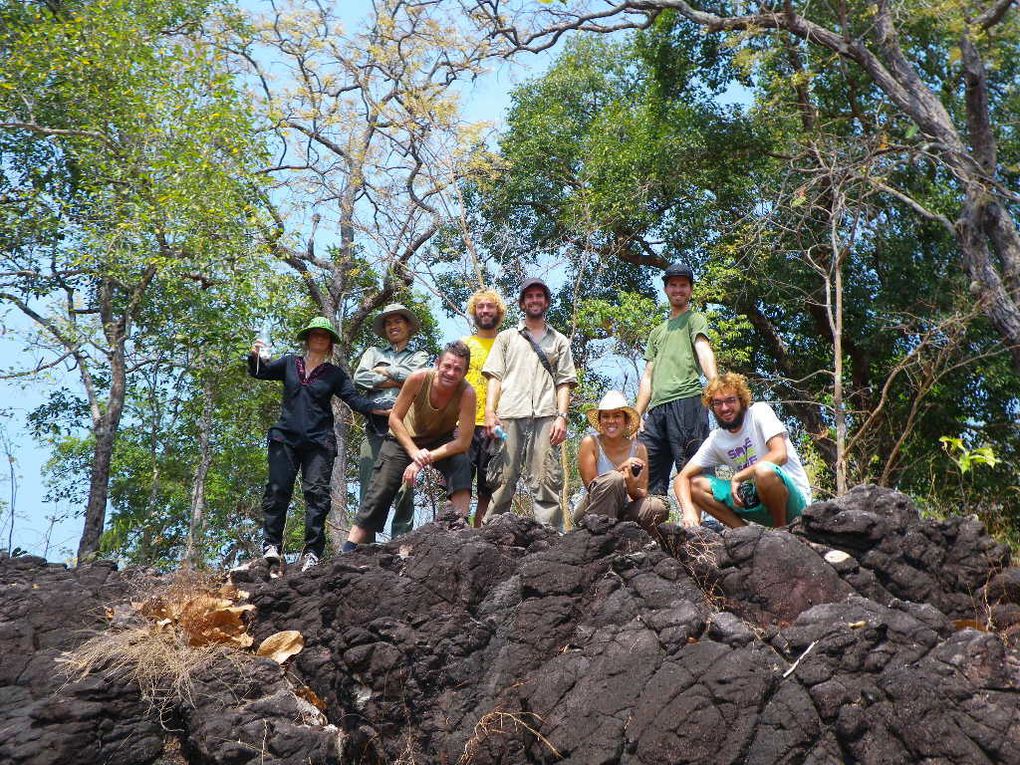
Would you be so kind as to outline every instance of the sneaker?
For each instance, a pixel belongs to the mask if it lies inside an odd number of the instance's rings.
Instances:
[[[356,543],[349,541],[345,541],[341,548],[341,553],[348,553],[356,551],[358,549],[358,545]]]
[[[305,572],[318,565],[319,559],[317,555],[312,552],[308,552],[303,556],[303,560],[301,568],[301,572]]]
[[[263,557],[268,564],[272,566],[280,564],[281,556],[277,546],[270,544],[271,545],[266,545],[263,551]]]

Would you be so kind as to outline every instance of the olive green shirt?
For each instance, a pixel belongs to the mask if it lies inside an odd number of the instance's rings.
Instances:
[[[522,321],[517,327],[501,331],[497,336],[482,369],[482,374],[487,378],[499,379],[502,385],[496,413],[501,418],[530,418],[556,416],[556,387],[563,385],[574,386],[578,382],[569,340],[549,325],[539,344],[549,361],[553,375],[546,371],[533,347],[521,333],[525,326]]]
[[[651,331],[644,359],[653,363],[652,376],[652,392],[649,408],[680,399],[701,395],[703,389],[700,377],[702,372],[694,347],[694,341],[699,334],[707,338],[708,326],[707,320],[703,314],[689,310],[674,318],[668,319]]]

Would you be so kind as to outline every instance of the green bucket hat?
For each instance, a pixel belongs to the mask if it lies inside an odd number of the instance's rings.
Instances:
[[[310,331],[317,329],[327,332],[335,343],[340,342],[341,338],[334,329],[331,322],[327,317],[319,316],[312,319],[305,328],[299,331],[296,338],[300,341],[305,341]]]

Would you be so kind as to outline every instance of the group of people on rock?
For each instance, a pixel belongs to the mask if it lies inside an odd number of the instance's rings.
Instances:
[[[298,333],[305,354],[269,359],[263,341],[255,341],[248,359],[248,372],[258,379],[283,381],[284,392],[280,418],[268,432],[268,483],[263,500],[264,526],[263,556],[272,565],[280,562],[287,508],[299,471],[306,504],[303,570],[318,564],[325,547],[324,527],[330,504],[330,481],[337,448],[331,399],[336,396],[365,417],[365,435],[360,456],[360,503],[343,552],[374,541],[394,507],[391,534],[396,537],[413,526],[413,485],[419,472],[429,466],[442,473],[450,505],[466,517],[475,487],[475,526],[508,512],[520,478],[524,479],[534,499],[534,515],[538,521],[561,529],[564,474],[558,446],[566,440],[571,390],[578,382],[569,340],[545,321],[553,296],[542,279],[529,278],[517,293],[522,318],[517,326],[499,331],[507,310],[499,294],[486,288],[471,295],[466,308],[475,333],[446,345],[432,366],[425,353],[408,348],[421,323],[412,311],[397,302],[383,308],[372,327],[386,344],[366,350],[352,377],[330,362],[333,344],[341,340],[327,318],[317,317]],[[745,377],[734,373],[718,374],[705,316],[690,307],[695,275],[687,265],[675,262],[661,274],[671,315],[650,333],[636,405],[630,406],[622,392],[610,391],[585,414],[595,433],[582,439],[577,466],[587,493],[571,514],[575,524],[588,513],[635,521],[651,533],[670,515],[667,494],[671,472],[677,470],[673,485],[684,527],[700,525],[704,513],[733,528],[751,521],[771,526],[787,525],[811,500],[809,481],[785,427],[768,403],[753,403]],[[719,425],[710,432],[708,410]]]

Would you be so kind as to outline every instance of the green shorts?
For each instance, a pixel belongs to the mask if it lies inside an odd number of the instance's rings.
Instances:
[[[745,521],[752,521],[765,526],[773,526],[772,518],[766,507],[760,503],[748,508],[736,506],[731,492],[731,480],[708,475],[711,485],[714,499],[726,505]],[[771,465],[781,479],[788,492],[788,499],[786,505],[787,523],[791,522],[794,518],[800,516],[807,503],[803,494],[785,471],[779,465]]]

